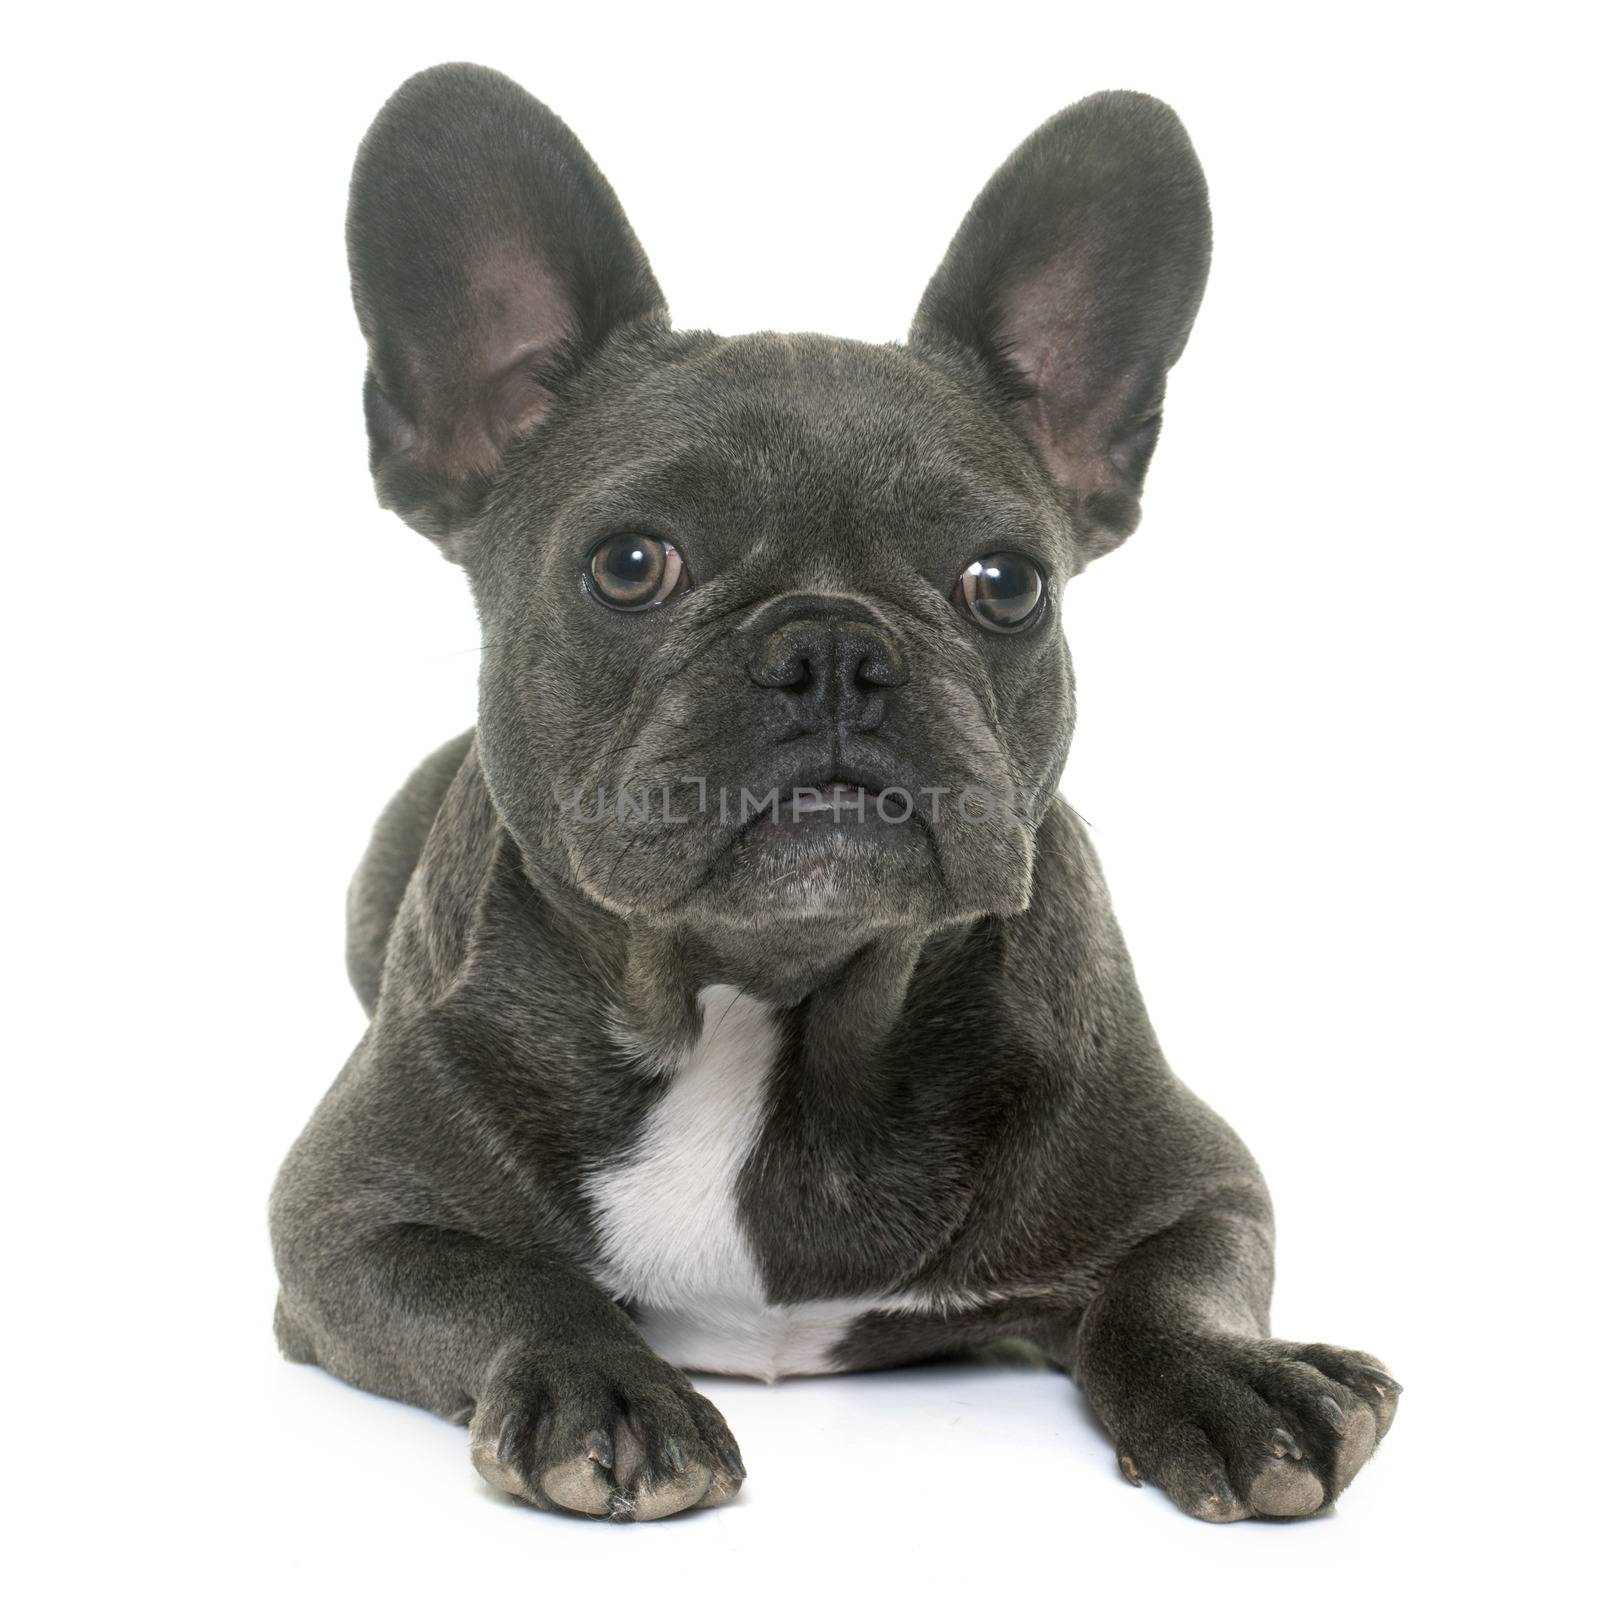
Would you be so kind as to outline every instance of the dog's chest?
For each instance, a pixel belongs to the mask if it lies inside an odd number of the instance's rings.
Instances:
[[[838,1370],[831,1352],[859,1315],[877,1309],[914,1308],[918,1297],[893,1294],[782,1305],[771,1303],[740,1218],[735,1185],[768,1116],[770,1079],[780,1043],[779,1022],[766,1005],[721,984],[703,990],[700,1038],[673,1067],[669,1089],[650,1114],[636,1143],[622,1161],[595,1174],[587,1183],[600,1234],[599,1278],[610,1293],[634,1305],[644,1337],[666,1358],[689,1369],[774,1378]]]

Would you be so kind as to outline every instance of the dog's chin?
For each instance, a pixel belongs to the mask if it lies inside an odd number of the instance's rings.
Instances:
[[[599,855],[575,840],[569,843],[569,857],[582,864],[580,887],[609,910],[660,926],[762,927],[773,923],[828,920],[871,926],[924,926],[950,919],[950,889],[941,870],[940,853],[926,820],[914,811],[881,801],[876,791],[834,784],[784,795],[783,802],[718,828],[645,828]]]
[[[928,816],[905,800],[897,805],[894,791],[835,782],[783,792],[781,802],[747,818],[704,815],[705,825],[665,826],[650,822],[608,832],[599,852],[578,835],[565,842],[581,891],[614,914],[660,928],[763,929],[778,924],[835,924],[841,929],[937,929],[991,914],[1011,914],[1026,908],[1030,891],[1032,849],[1028,831],[1014,818],[973,822],[948,806]]]
[[[714,863],[702,886],[690,898],[695,915],[715,921],[751,924],[782,920],[834,919],[887,924],[922,923],[936,917],[945,894],[935,846],[921,818],[880,805],[877,794],[835,786],[818,797],[784,805],[745,824]]]

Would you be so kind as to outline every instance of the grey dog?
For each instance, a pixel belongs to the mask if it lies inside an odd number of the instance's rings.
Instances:
[[[672,331],[661,291],[613,192],[564,123],[500,74],[449,65],[412,77],[385,106],[358,152],[347,220],[354,300],[370,354],[365,407],[379,498],[467,571],[484,634],[478,726],[427,759],[384,813],[350,893],[349,965],[371,1025],[284,1165],[272,1202],[281,1349],[355,1384],[469,1423],[472,1459],[488,1482],[544,1508],[639,1520],[728,1502],[746,1475],[733,1434],[684,1369],[774,1377],[906,1364],[1022,1337],[1075,1377],[1111,1438],[1122,1469],[1208,1521],[1310,1515],[1340,1495],[1392,1422],[1400,1385],[1368,1354],[1270,1337],[1272,1212],[1259,1171],[1233,1132],[1173,1077],[1153,1036],[1090,844],[1057,790],[1075,719],[1061,586],[1134,529],[1169,369],[1183,350],[1208,274],[1211,224],[1202,170],[1173,112],[1138,93],[1096,94],[1040,126],[983,189],[926,290],[905,345]]]

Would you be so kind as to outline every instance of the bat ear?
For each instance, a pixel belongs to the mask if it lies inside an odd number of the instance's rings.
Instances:
[[[1159,431],[1166,375],[1183,351],[1204,290],[1210,260],[1210,216],[1204,177],[1187,135],[1170,107],[1145,95],[1112,91],[1092,96],[1059,113],[1028,138],[991,179],[967,215],[923,297],[911,332],[912,347],[954,344],[979,355],[1013,403],[1015,417],[1068,499],[1085,562],[1119,544],[1136,526],[1143,478]]]
[[[666,303],[613,191],[569,129],[548,109],[501,74],[471,65],[446,65],[413,76],[386,103],[359,149],[351,184],[346,236],[356,310],[370,352],[365,394],[371,465],[380,501],[458,558],[464,534],[512,441],[538,427],[557,401],[564,383],[620,325],[642,318],[666,319]]]

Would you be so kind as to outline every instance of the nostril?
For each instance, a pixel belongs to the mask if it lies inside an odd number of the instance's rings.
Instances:
[[[768,639],[751,660],[750,673],[753,680],[763,687],[800,694],[811,688],[814,676],[810,651],[805,640],[786,630],[781,630]]]
[[[902,686],[910,679],[903,654],[896,643],[886,635],[875,631],[864,633],[854,640],[855,661],[853,678],[856,689],[865,692]]]

